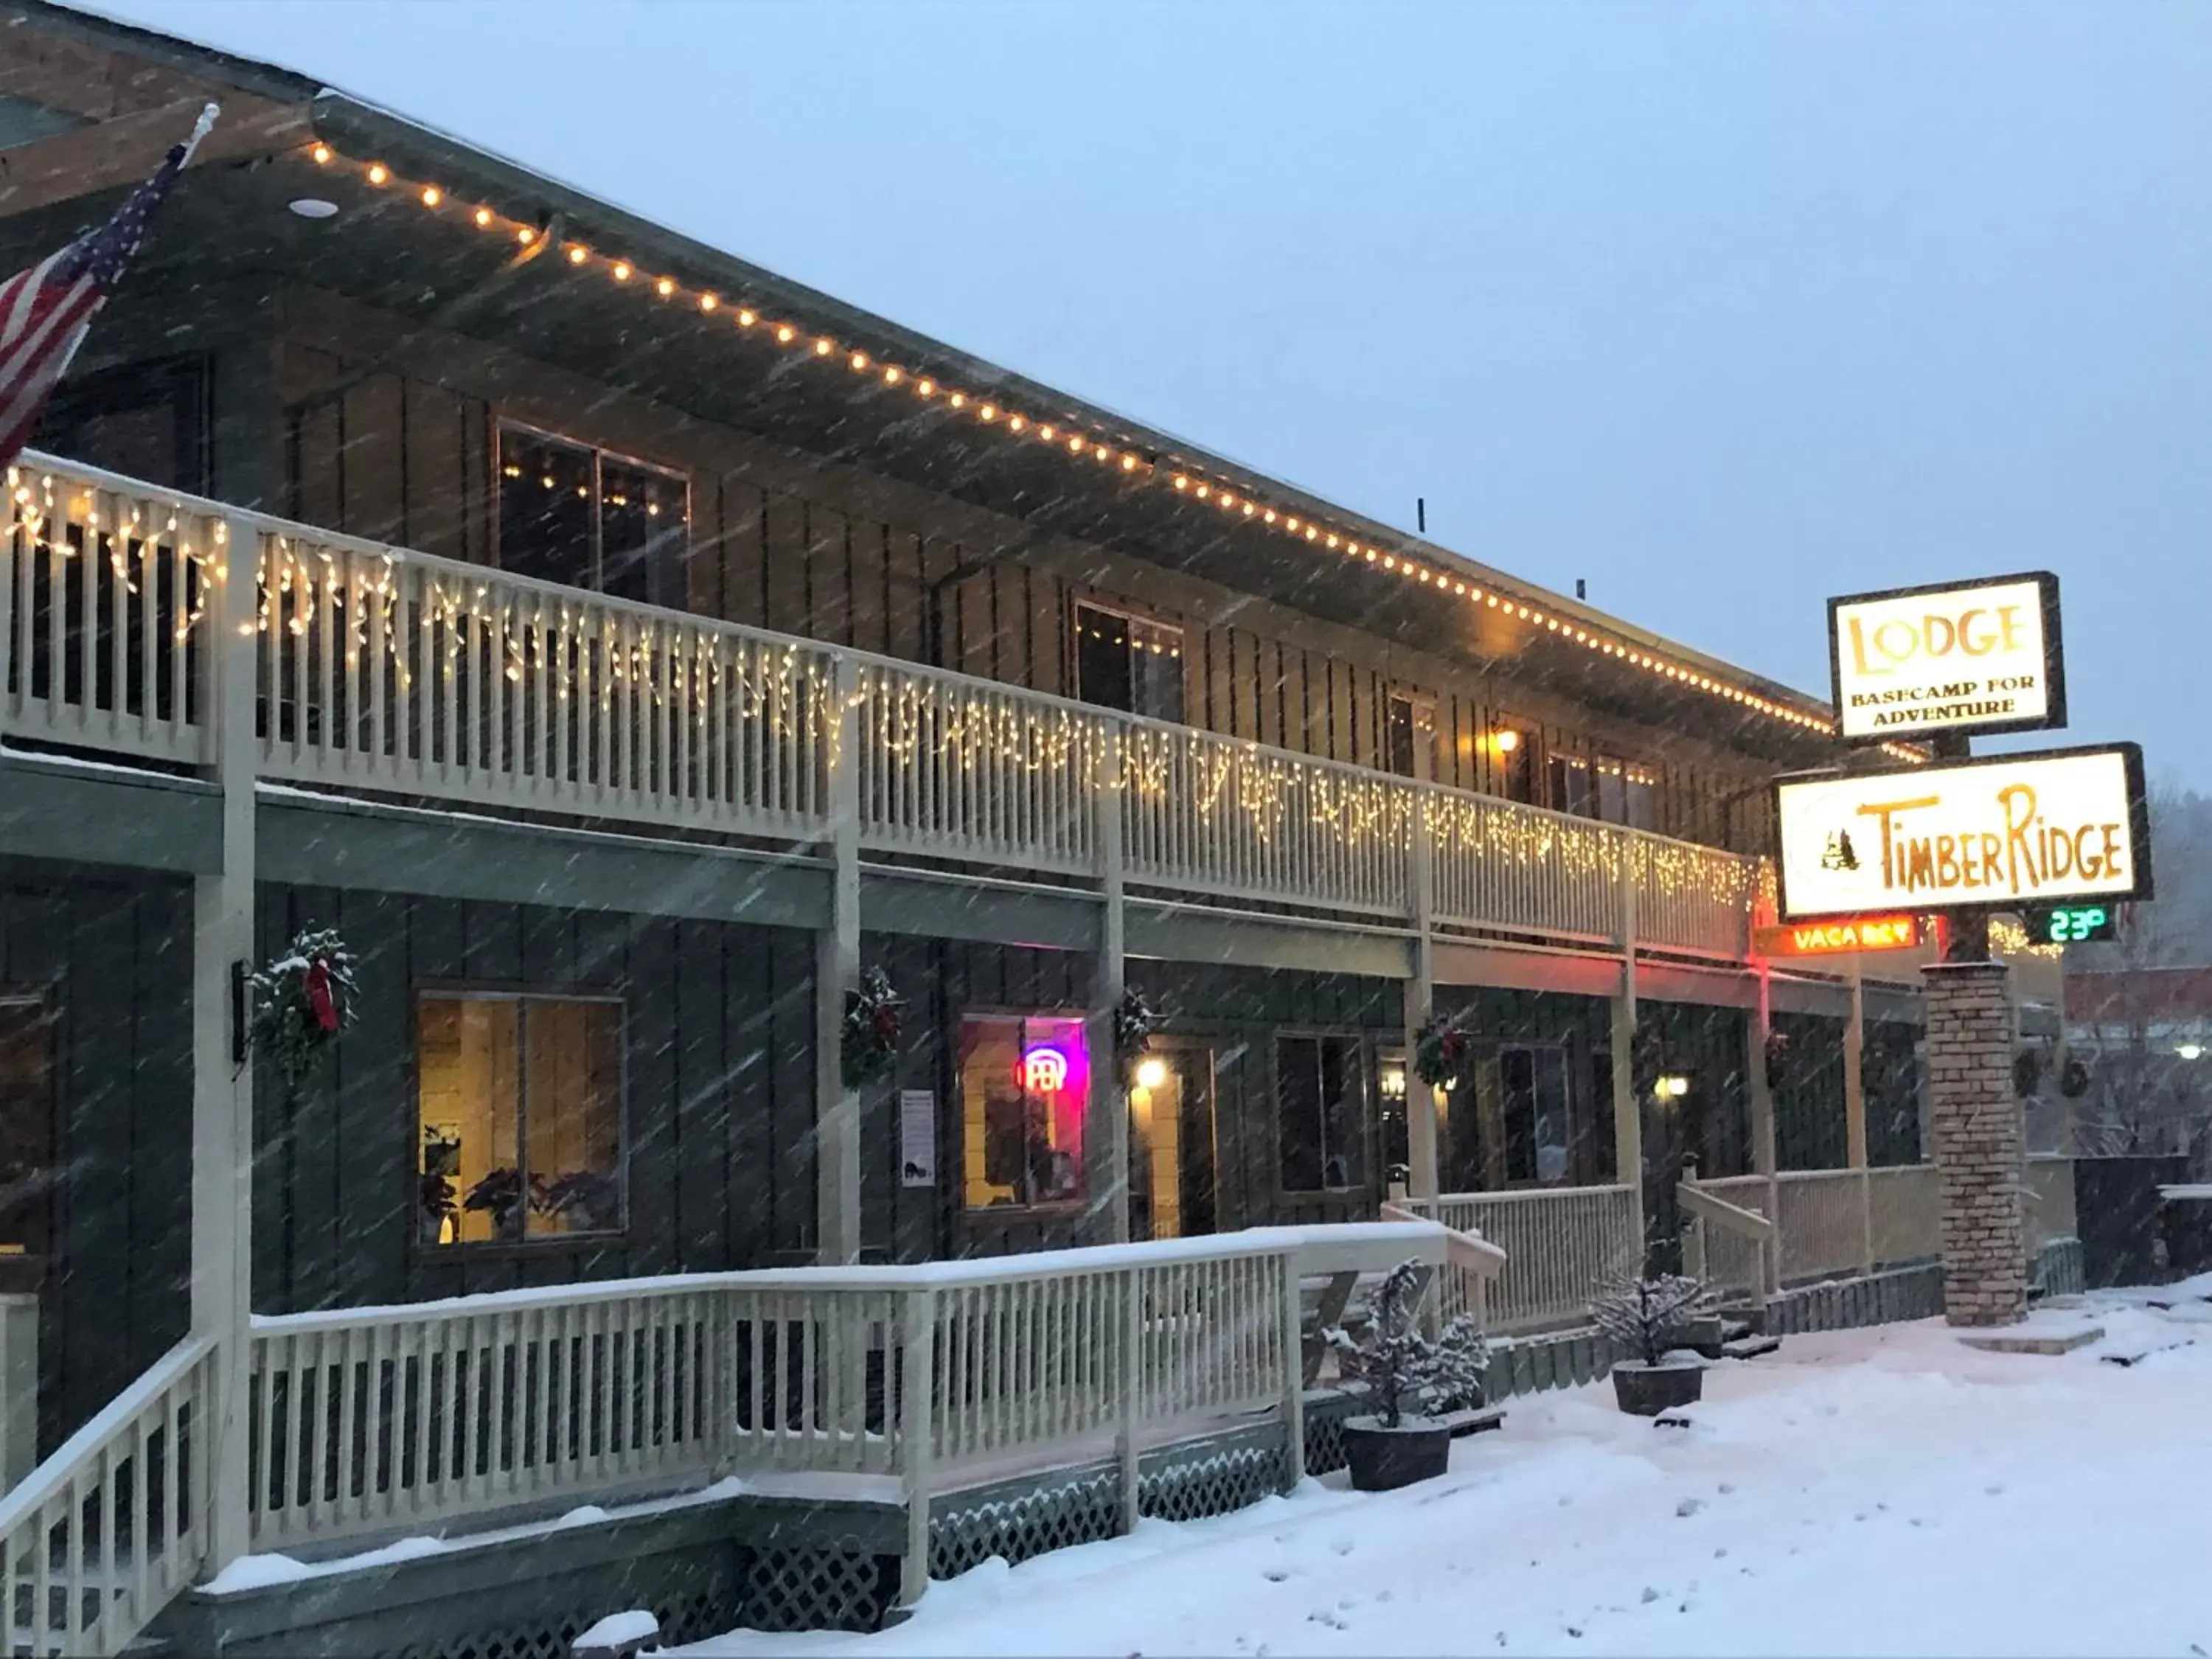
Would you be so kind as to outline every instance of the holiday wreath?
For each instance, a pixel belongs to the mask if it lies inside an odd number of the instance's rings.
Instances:
[[[297,934],[282,957],[250,977],[254,999],[248,1035],[253,1049],[273,1061],[289,1087],[295,1087],[324,1052],[354,1020],[356,985],[351,958],[337,931],[307,929]]]
[[[858,986],[847,993],[840,1049],[842,1082],[847,1089],[857,1089],[888,1071],[895,1057],[902,1027],[904,1003],[881,968],[870,968],[862,973]]]

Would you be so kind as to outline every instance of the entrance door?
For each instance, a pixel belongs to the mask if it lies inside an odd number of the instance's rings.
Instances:
[[[1139,1064],[1136,1085],[1130,1094],[1131,1233],[1136,1239],[1159,1239],[1210,1234],[1218,1225],[1215,1171],[1212,1052],[1199,1045],[1160,1045]]]
[[[41,1000],[0,990],[0,1486],[12,1485],[36,1462],[40,1439],[39,1298],[46,1287],[52,1230],[52,1150],[54,1105],[50,1012]]]

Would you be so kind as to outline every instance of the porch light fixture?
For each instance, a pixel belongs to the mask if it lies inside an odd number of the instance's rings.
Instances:
[[[325,199],[315,198],[301,198],[288,203],[289,210],[295,216],[312,221],[325,220],[336,216],[339,210],[337,204]]]
[[[1676,1073],[1660,1076],[1655,1084],[1655,1093],[1662,1099],[1679,1099],[1689,1093],[1690,1081],[1686,1076]]]
[[[1812,733],[1832,736],[1835,720],[1663,659],[1541,609],[1501,596],[1440,570],[1421,557],[1392,556],[1381,561],[1387,571],[1463,597],[1472,605],[1504,611],[1559,640]],[[1378,550],[1261,502],[1241,499],[1225,488],[1212,493],[1206,482],[1187,472],[1170,475],[1145,456],[1078,435],[1068,439],[1067,451],[1207,499],[1211,492],[1225,510],[1242,506],[1245,517],[1261,521],[1276,532],[1326,546],[1356,562],[1376,562]],[[1055,428],[1024,414],[1000,428],[1012,437],[1032,432],[1045,443],[1057,442]],[[374,186],[395,182],[386,164],[348,161]],[[1881,745],[1893,760],[1924,763],[1927,755],[1899,742]],[[823,336],[813,346],[817,357],[840,352],[861,356],[854,348]],[[319,166],[340,160],[326,143],[315,143],[305,151]],[[626,262],[614,262],[607,267],[614,281],[625,282],[634,272]],[[671,297],[679,286],[671,277],[653,284],[662,298]],[[915,394],[927,399],[938,389],[934,382],[915,380]],[[442,198],[436,186],[419,186],[425,204],[434,206]],[[985,421],[1019,413],[988,404]],[[966,394],[953,391],[946,404],[956,411],[968,404]],[[474,210],[478,225],[503,216],[481,206]],[[775,330],[779,342],[791,343],[796,330],[786,324]],[[734,313],[738,326],[750,326],[757,319],[750,309]],[[580,265],[589,256],[579,246],[569,256]],[[715,308],[702,296],[701,311]]]
[[[2202,1044],[2191,1042],[2178,1045],[2175,1051],[2179,1057],[2186,1061],[2194,1061],[2202,1057],[2205,1051]]]
[[[1167,1083],[1169,1073],[1165,1061],[1157,1057],[1149,1057],[1141,1060],[1136,1069],[1135,1080],[1138,1087],[1148,1091],[1158,1090]]]
[[[1386,1100],[1396,1101],[1404,1099],[1407,1093],[1407,1076],[1403,1066],[1387,1067],[1382,1072],[1380,1080],[1381,1093]]]

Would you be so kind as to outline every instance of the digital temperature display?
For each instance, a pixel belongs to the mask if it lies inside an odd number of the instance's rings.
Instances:
[[[2117,908],[2112,905],[2077,904],[2028,908],[2023,913],[2024,927],[2031,941],[2039,944],[2064,944],[2111,940],[2117,938]]]

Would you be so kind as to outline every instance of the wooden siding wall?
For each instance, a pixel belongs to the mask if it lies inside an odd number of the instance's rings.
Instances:
[[[412,1300],[571,1280],[781,1264],[811,1260],[815,1232],[812,1082],[812,939],[794,930],[325,889],[263,886],[258,895],[258,952],[265,960],[303,927],[337,927],[357,958],[359,1018],[321,1075],[289,1097],[266,1066],[257,1075],[254,1307],[262,1313]],[[624,996],[629,1227],[622,1238],[459,1248],[417,1244],[415,994],[423,985],[617,992]]]
[[[54,1092],[52,1259],[44,1293],[40,1333],[43,1449],[50,1449],[185,1334],[189,1324],[191,900],[189,886],[45,861],[0,859],[0,989],[40,995],[52,1018]]]
[[[1708,842],[1759,835],[1762,814],[1731,799],[1766,772],[1702,739],[1594,714],[1547,692],[1091,546],[1035,543],[1019,523],[637,400],[477,342],[454,340],[449,351],[420,340],[399,356],[410,368],[370,375],[337,399],[287,416],[279,443],[288,512],[307,521],[459,559],[495,562],[495,423],[503,415],[690,474],[693,545],[679,586],[694,611],[915,660],[928,659],[933,611],[941,665],[1059,695],[1076,694],[1068,633],[1075,602],[1093,599],[1184,629],[1186,718],[1207,728],[1344,762],[1381,764],[1389,698],[1396,691],[1434,703],[1434,777],[1468,790],[1504,789],[1484,734],[1506,724],[1529,734],[1539,792],[1547,754],[1614,755],[1645,764],[1656,775],[1660,830]],[[288,295],[275,356],[278,399],[295,400],[351,367],[340,343],[397,335],[390,318],[325,295]]]

